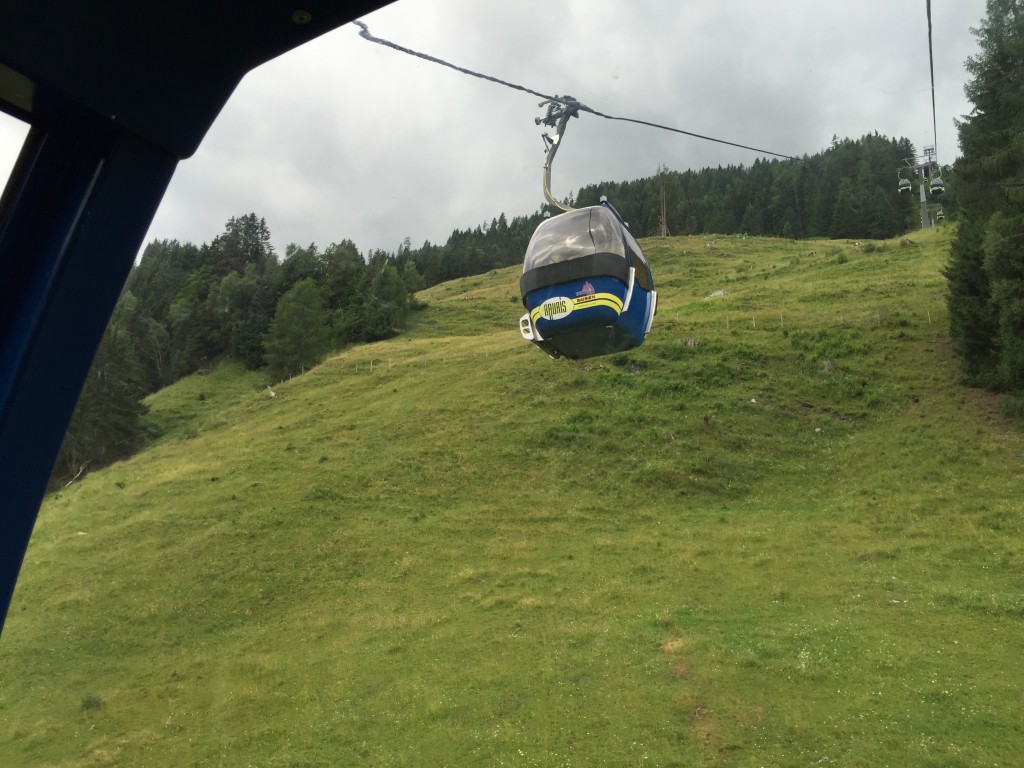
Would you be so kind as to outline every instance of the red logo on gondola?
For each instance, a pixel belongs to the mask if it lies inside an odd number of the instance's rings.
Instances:
[[[575,296],[586,296],[593,295],[595,291],[594,287],[588,281],[584,283],[582,290],[576,292]]]

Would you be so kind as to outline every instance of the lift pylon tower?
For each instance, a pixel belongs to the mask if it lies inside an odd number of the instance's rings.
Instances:
[[[917,172],[919,184],[920,216],[921,229],[929,229],[933,224],[929,209],[928,196],[929,190],[933,195],[940,194],[944,189],[944,185],[941,179],[939,165],[935,159],[936,153],[934,146],[924,147],[924,156],[904,159],[905,167]],[[907,191],[906,186],[902,186],[901,191]]]

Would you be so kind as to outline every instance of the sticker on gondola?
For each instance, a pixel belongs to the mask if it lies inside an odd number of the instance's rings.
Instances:
[[[541,310],[545,320],[559,320],[567,316],[573,311],[574,303],[572,299],[567,297],[552,297],[544,302],[541,306]]]

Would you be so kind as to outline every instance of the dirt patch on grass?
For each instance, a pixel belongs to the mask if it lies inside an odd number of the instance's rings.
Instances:
[[[676,655],[682,650],[685,645],[685,641],[680,638],[668,638],[661,643],[661,650],[668,655]]]

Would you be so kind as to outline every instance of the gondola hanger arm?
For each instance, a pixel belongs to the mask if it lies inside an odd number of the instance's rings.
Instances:
[[[554,198],[550,190],[551,183],[551,168],[569,119],[573,117],[578,117],[580,108],[587,109],[581,104],[570,96],[558,97],[540,102],[539,106],[547,106],[547,112],[544,118],[535,118],[535,125],[546,125],[555,129],[553,138],[544,133],[542,137],[547,148],[547,153],[545,158],[543,180],[543,189],[546,200],[552,205],[563,211],[575,210],[567,207]]]

